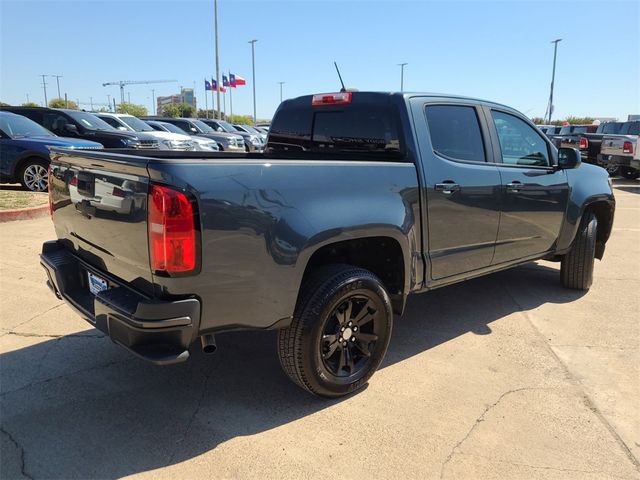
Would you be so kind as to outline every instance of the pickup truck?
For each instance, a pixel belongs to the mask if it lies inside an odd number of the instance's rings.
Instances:
[[[582,162],[576,149],[557,149],[524,115],[504,105],[463,97],[420,94],[343,91],[284,100],[275,114],[264,153],[231,154],[194,152],[85,152],[51,149],[50,206],[57,239],[43,244],[41,259],[51,289],[94,326],[137,355],[160,365],[184,361],[197,340],[206,354],[216,350],[214,334],[235,329],[278,329],[277,350],[284,372],[299,386],[320,396],[337,397],[362,388],[380,364],[389,345],[394,315],[402,315],[408,296],[544,258],[560,262],[560,283],[570,289],[588,290],[592,282],[594,258],[602,259],[612,226],[616,202],[605,170]],[[95,200],[98,179],[102,195],[129,196],[126,213],[100,208],[108,199]]]
[[[606,135],[615,135],[619,133],[623,125],[623,122],[607,122],[599,124],[594,132],[581,132],[575,131],[572,133],[557,136],[559,147],[572,148],[576,148],[580,150],[582,161],[587,163],[598,164],[597,156],[600,152],[603,137]]]
[[[598,164],[610,171],[616,169],[624,178],[631,179],[637,179],[640,175],[640,121],[628,121],[623,124],[618,135],[605,136],[602,140],[601,152],[598,156]]]

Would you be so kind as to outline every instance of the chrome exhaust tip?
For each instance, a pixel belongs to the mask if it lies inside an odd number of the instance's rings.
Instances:
[[[207,334],[200,337],[202,349],[203,353],[208,354],[213,354],[217,350],[217,346],[215,340],[214,334]]]

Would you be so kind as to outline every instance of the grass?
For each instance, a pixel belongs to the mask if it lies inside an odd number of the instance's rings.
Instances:
[[[4,187],[0,187],[0,210],[8,210],[32,207],[35,207],[48,204],[48,194],[45,192],[40,193],[27,191],[23,190],[19,190],[14,187],[10,187],[7,189]]]

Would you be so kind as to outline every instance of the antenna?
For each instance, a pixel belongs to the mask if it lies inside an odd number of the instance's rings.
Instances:
[[[340,91],[341,92],[346,92],[346,89],[342,78],[337,64],[334,60],[334,65],[335,67],[341,83],[342,87]]]

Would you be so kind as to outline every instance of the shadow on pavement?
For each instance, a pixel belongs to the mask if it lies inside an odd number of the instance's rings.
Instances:
[[[115,478],[176,464],[212,450],[225,441],[269,430],[333,406],[341,401],[315,398],[292,384],[281,371],[275,352],[275,332],[235,332],[218,336],[218,352],[213,356],[204,356],[196,347],[188,363],[167,367],[157,367],[136,359],[93,329],[4,353],[0,358],[2,369],[2,436],[9,435],[24,452],[24,471],[33,477],[62,478]],[[578,299],[582,293],[564,289],[559,284],[558,269],[532,264],[410,298],[405,317],[397,319],[389,351],[382,367],[386,368],[468,332],[480,335],[490,334],[492,322],[521,309],[530,309],[544,303],[566,303]],[[516,292],[521,307],[514,302],[509,292]]]

